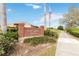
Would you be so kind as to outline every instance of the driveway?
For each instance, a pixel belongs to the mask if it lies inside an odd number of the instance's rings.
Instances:
[[[58,56],[79,56],[79,40],[78,42],[79,38],[77,38],[65,32],[61,32],[61,33],[58,40],[57,44],[56,53],[55,55]]]

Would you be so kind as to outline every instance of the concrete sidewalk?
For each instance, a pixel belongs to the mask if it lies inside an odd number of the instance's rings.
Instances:
[[[78,42],[79,38],[74,37],[69,34],[65,33],[66,32],[61,32],[60,36],[57,43],[56,54],[54,55],[59,56],[79,56],[79,40]]]

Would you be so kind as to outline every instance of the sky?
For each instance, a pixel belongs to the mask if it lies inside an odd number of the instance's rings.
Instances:
[[[8,24],[14,23],[21,22],[29,23],[33,25],[38,26],[44,25],[44,12],[43,7],[44,9],[44,4],[42,3],[37,4],[36,2],[36,4],[32,3],[8,3],[6,4],[6,8],[7,20]],[[61,18],[64,16],[62,15],[68,12],[68,8],[73,5],[77,7],[79,7],[79,4],[78,3],[74,4],[75,3],[71,4],[73,3],[46,3],[46,9],[47,23],[46,25],[48,26],[48,20],[49,6],[51,9],[52,14],[51,17],[51,27],[56,27],[60,25],[60,18]]]

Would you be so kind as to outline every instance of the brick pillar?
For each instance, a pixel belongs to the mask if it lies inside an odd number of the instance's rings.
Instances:
[[[19,23],[18,26],[18,34],[19,38],[21,38],[25,36],[25,30],[24,25],[26,24],[22,23]]]
[[[40,30],[41,28],[40,32],[43,37],[44,35],[44,26],[40,26]]]

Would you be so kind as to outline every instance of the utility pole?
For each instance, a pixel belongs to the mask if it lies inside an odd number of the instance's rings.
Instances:
[[[49,28],[50,30],[51,22],[51,16],[52,12],[51,11],[51,7],[49,5]]]
[[[46,29],[46,3],[44,3],[44,26]]]
[[[7,24],[6,11],[6,4],[5,3],[1,3],[0,6],[1,6],[0,10],[1,16],[1,28],[3,33],[5,33],[7,29]]]

